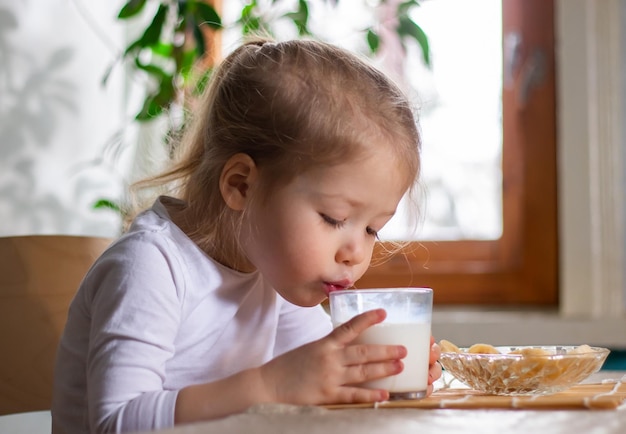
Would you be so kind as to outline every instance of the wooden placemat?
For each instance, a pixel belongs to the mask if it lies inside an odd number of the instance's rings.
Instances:
[[[583,384],[575,386],[565,391],[549,395],[521,396],[502,396],[488,395],[469,389],[457,389],[453,388],[436,390],[430,397],[419,400],[401,400],[362,404],[351,404],[329,405],[324,407],[331,409],[362,408],[396,408],[449,409],[485,409],[489,408],[512,409],[617,409],[626,399],[626,384],[621,381],[611,381],[595,384]]]

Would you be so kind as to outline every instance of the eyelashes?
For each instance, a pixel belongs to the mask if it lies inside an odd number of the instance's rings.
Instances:
[[[379,239],[378,235],[378,231],[377,231],[372,228],[368,226],[366,229],[366,232],[370,235],[377,239]]]
[[[335,219],[325,214],[321,213],[320,214],[325,223],[335,228],[339,229],[345,226],[346,220],[341,220]],[[366,229],[367,234],[372,236],[378,239],[378,232],[372,228],[368,226]]]
[[[331,226],[337,228],[342,228],[345,224],[345,220],[338,220],[331,217],[325,214],[321,213],[320,215],[325,222]]]

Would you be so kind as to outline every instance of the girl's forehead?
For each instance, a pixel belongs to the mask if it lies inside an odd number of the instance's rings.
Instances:
[[[410,150],[407,138],[401,135],[393,136],[374,133],[366,136],[359,133],[358,137],[347,138],[347,142],[336,140],[332,146],[321,145],[316,153],[310,150],[309,155],[295,154],[283,159],[276,166],[269,161],[262,161],[259,166],[261,170],[265,194],[270,194],[277,189],[291,186],[301,190],[310,192],[314,189],[325,193],[327,197],[341,190],[360,192],[359,186],[374,183],[385,183],[393,185],[394,188],[405,192],[414,184],[419,166],[419,154],[417,144],[414,151]]]
[[[391,202],[398,201],[408,188],[410,183],[406,174],[398,165],[398,158],[391,153],[378,153],[359,160],[347,161],[334,165],[321,165],[306,171],[296,176],[293,182],[294,191],[309,194],[321,199],[340,200],[348,204],[361,205],[372,202],[374,196],[378,202],[384,202],[386,197],[392,198]]]

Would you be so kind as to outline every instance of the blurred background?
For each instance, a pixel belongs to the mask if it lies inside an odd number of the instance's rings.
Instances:
[[[123,202],[129,183],[160,168],[168,156],[162,134],[176,122],[175,107],[168,116],[137,120],[155,83],[144,62],[123,54],[149,27],[161,2],[152,1],[0,0],[0,236],[52,234],[115,236],[121,232],[121,217],[115,206]],[[524,2],[503,0],[341,1],[226,1],[210,2],[222,23],[208,27],[207,51],[217,59],[236,47],[249,23],[269,22],[278,39],[304,36],[301,25],[315,35],[368,56],[402,85],[417,106],[423,138],[423,168],[420,225],[414,227],[408,202],[382,234],[383,239],[404,239],[439,243],[465,241],[498,242],[506,231],[505,204],[509,175],[503,172],[504,115],[503,93],[513,93],[510,80],[515,80],[516,109],[524,119],[529,98],[548,94],[542,86],[543,60],[520,64],[518,52],[525,42],[522,34],[504,30],[506,10],[514,9],[523,22]],[[561,0],[531,3],[552,5],[554,46],[547,61],[555,81],[551,88],[555,95],[553,148],[556,197],[551,197],[555,229],[544,235],[555,238],[553,293],[545,302],[525,301],[523,293],[502,309],[484,311],[490,300],[476,290],[472,303],[450,291],[453,307],[440,309],[434,326],[440,334],[459,344],[472,344],[477,336],[493,344],[580,341],[626,349],[626,217],[624,196],[626,159],[625,105],[626,0]],[[520,160],[530,177],[544,173],[541,161]],[[129,5],[143,11],[122,19],[119,12]],[[398,7],[402,6],[407,20],[398,20]],[[514,133],[523,138],[523,127]]]

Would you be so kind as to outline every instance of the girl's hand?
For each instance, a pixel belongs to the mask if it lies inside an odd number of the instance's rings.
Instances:
[[[442,374],[442,367],[438,360],[441,354],[441,350],[439,346],[435,341],[434,337],[431,336],[430,343],[431,345],[429,363],[429,367],[428,384],[427,395],[430,395],[433,391],[433,384],[436,380],[440,378]]]
[[[376,345],[354,344],[353,342],[366,328],[383,321],[386,315],[384,309],[377,309],[359,315],[334,330],[326,337],[288,352],[262,366],[260,372],[262,383],[267,393],[266,399],[270,401],[305,405],[383,401],[389,399],[389,393],[384,390],[362,388],[354,385],[362,382],[400,373],[404,367],[401,361],[407,354],[406,347],[397,345]],[[430,371],[433,381],[441,375],[432,364],[439,358],[436,347],[435,352],[431,351],[431,364]],[[432,391],[432,385],[428,388]]]

